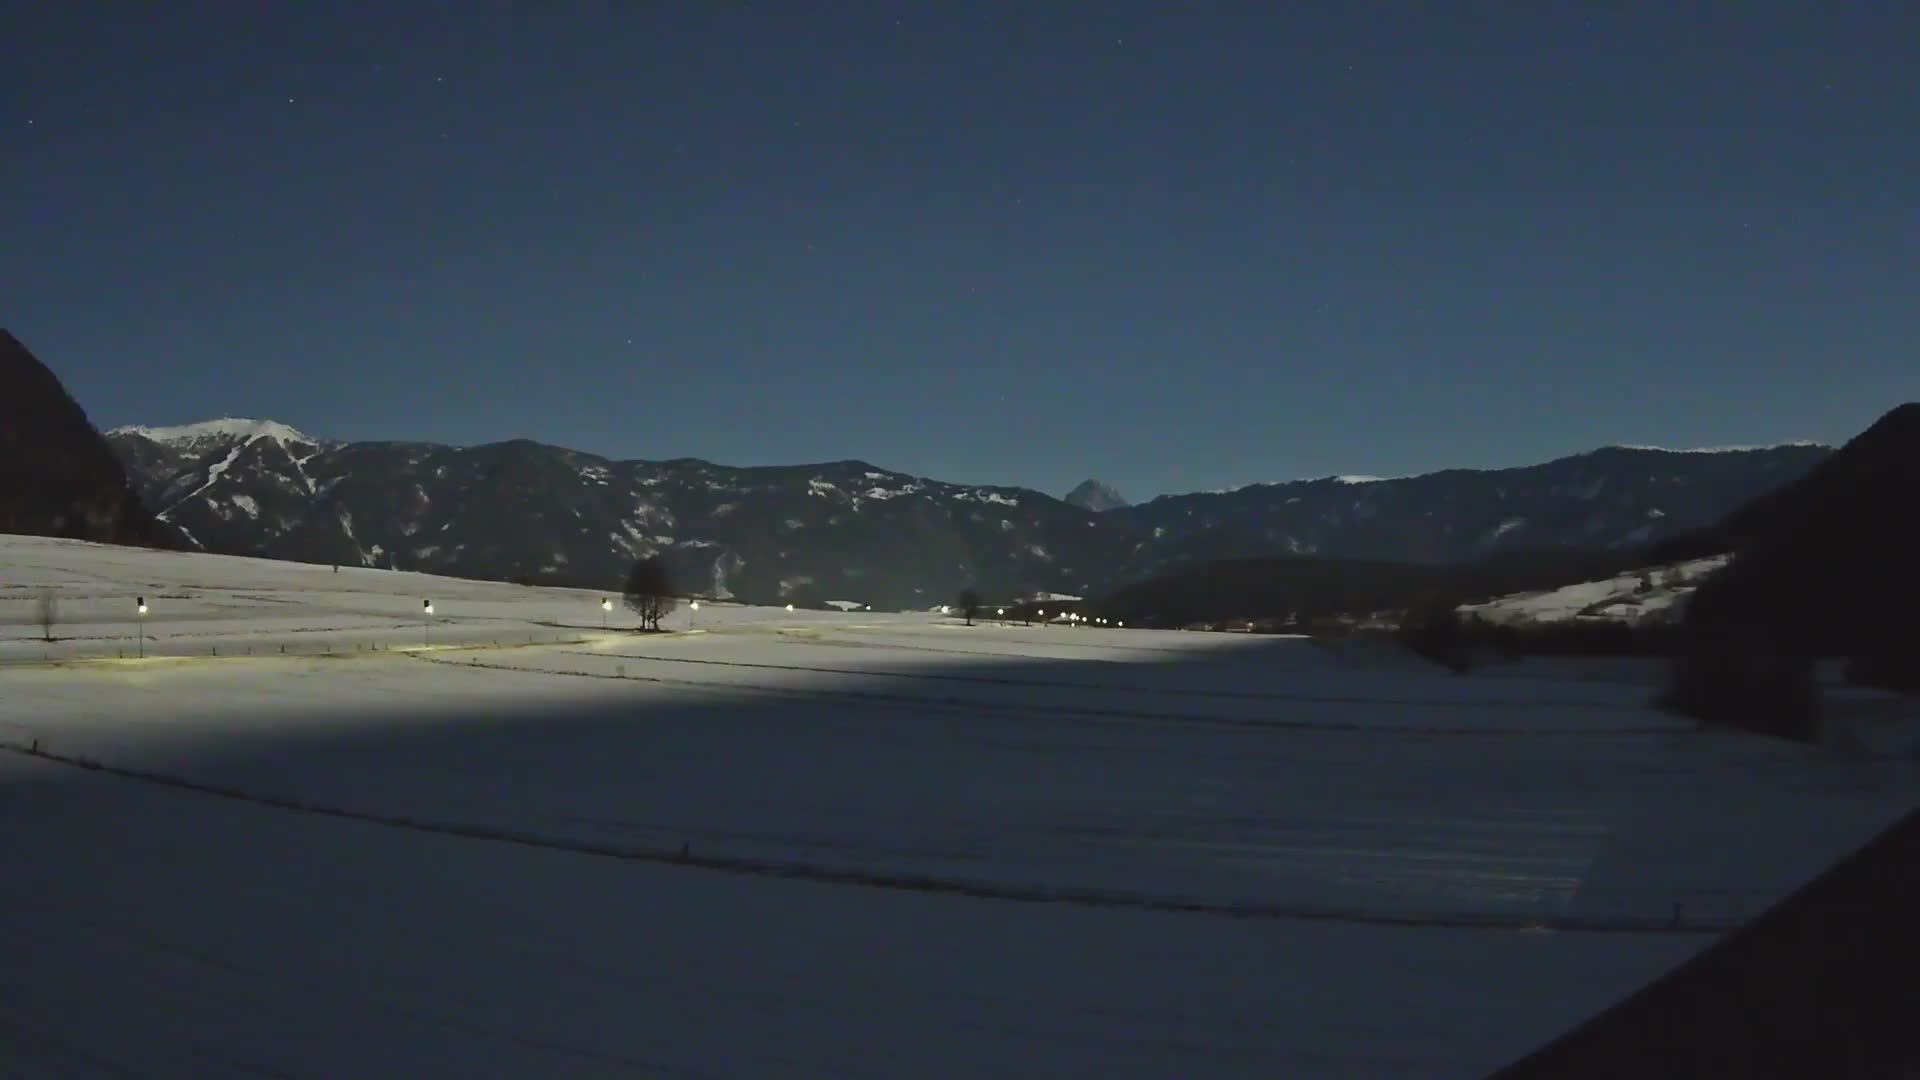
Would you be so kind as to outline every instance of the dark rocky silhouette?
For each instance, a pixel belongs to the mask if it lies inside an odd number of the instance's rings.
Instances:
[[[1066,494],[1063,501],[1093,512],[1103,512],[1127,507],[1129,503],[1116,489],[1097,480],[1087,479]]]
[[[0,329],[0,533],[31,534],[127,545],[171,546],[169,534],[141,502],[118,459],[55,375],[9,332]]]

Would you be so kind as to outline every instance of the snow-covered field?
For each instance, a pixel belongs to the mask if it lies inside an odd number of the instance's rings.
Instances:
[[[1236,635],[961,624],[937,617],[707,606],[672,616],[668,636],[601,631],[597,594],[0,537],[0,795],[1,912],[14,931],[0,975],[0,1055],[9,1076],[822,1075],[1473,1076],[1520,1055],[1691,954],[1894,819],[1916,796],[1914,767],[1692,729],[1645,708],[1645,675],[1628,665],[1522,665],[1462,679],[1390,654]],[[61,594],[55,643],[42,644],[31,609],[45,587]],[[135,661],[126,614],[145,595],[149,660]]]

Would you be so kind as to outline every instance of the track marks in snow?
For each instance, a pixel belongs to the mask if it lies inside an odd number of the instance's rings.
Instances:
[[[665,676],[447,659],[420,653],[408,655],[423,662],[523,674],[647,683],[723,693],[732,692],[808,700],[833,700],[865,705],[923,710],[928,708],[979,716],[1056,720],[1069,717],[1084,720],[1265,729],[1285,731],[1364,734],[1390,736],[1563,737],[1649,737],[1673,735],[1678,725],[1609,725],[1545,727],[1520,725],[1440,724],[1291,719],[1279,717],[1241,717],[1218,714],[1169,712],[1075,704],[1037,705],[1003,701],[831,688],[815,688],[677,678]],[[1423,706],[1425,702],[1392,703],[1358,699],[1336,699],[1314,703],[1357,705],[1397,704]],[[566,652],[601,659],[618,659],[620,654]],[[1109,688],[1105,692],[1130,693],[1127,688]],[[693,661],[729,665],[736,662]]]
[[[1677,926],[1663,918],[1552,916],[1533,918],[1502,914],[1391,912],[1317,905],[1219,901],[1162,896],[1142,892],[1081,887],[1051,887],[869,869],[840,868],[799,862],[586,841],[497,826],[421,819],[333,805],[321,805],[146,769],[129,768],[9,743],[0,744],[9,753],[118,778],[272,808],[440,836],[749,876],[1026,903],[1143,910],[1246,919],[1281,919],[1379,926],[1516,931],[1686,935],[1721,934],[1739,923],[1693,919]]]
[[[583,653],[576,650],[562,650],[574,655],[618,658],[651,662],[701,665],[880,678],[960,682],[1004,686],[1207,699],[1248,700],[1317,704],[1424,707],[1479,710],[1496,709],[1535,712],[1564,707],[1600,711],[1641,712],[1641,707],[1614,703],[1558,702],[1547,700],[1525,700],[1434,698],[1405,698],[1353,695],[1323,695],[1289,692],[1214,690],[1114,685],[1011,677],[892,671],[662,656],[657,654]]]

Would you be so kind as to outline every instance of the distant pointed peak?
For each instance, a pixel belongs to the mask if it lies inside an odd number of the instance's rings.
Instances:
[[[1094,512],[1102,512],[1129,506],[1127,500],[1113,487],[1095,479],[1087,479],[1065,495],[1063,501]]]

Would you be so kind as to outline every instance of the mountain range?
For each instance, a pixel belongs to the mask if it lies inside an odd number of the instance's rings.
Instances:
[[[521,439],[466,448],[421,442],[341,442],[314,437],[273,421],[224,419],[176,427],[113,429],[106,438],[148,505],[201,550],[551,584],[611,585],[636,556],[660,553],[685,589],[714,597],[815,606],[839,599],[886,608],[932,608],[971,584],[992,600],[1038,594],[1092,595],[1175,568],[1215,560],[1299,555],[1446,566],[1539,550],[1619,550],[1642,546],[1711,526],[1736,507],[1802,476],[1832,453],[1810,443],[1701,452],[1612,446],[1538,465],[1498,470],[1451,470],[1407,478],[1333,477],[1159,498],[1130,507],[1097,484],[1071,502],[1024,488],[951,484],[854,461],[736,468],[698,460],[620,461]]]

